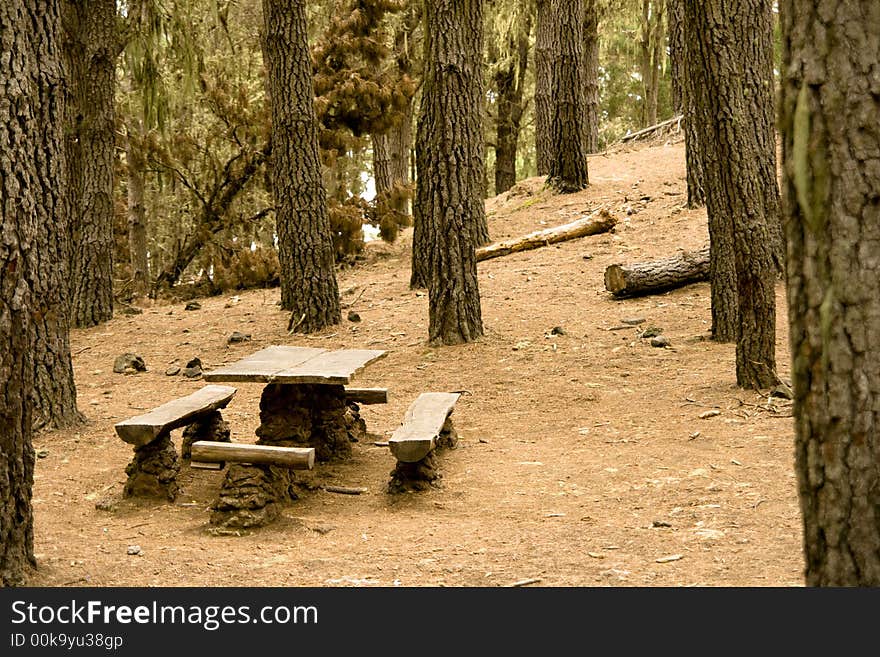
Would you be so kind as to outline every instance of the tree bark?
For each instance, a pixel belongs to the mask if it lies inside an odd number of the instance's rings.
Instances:
[[[599,74],[599,62],[600,46],[598,28],[599,21],[598,0],[584,0],[585,8],[584,31],[584,88],[586,148],[587,153],[599,153],[599,107],[600,99],[598,78]]]
[[[783,140],[783,207],[788,245],[787,280],[796,437],[795,448],[805,559],[805,579],[808,586],[880,586],[880,439],[876,415],[880,404],[880,284],[875,263],[880,262],[878,234],[880,175],[880,81],[877,76],[877,54],[880,50],[880,6],[873,0],[836,0],[819,4],[802,0],[784,0],[779,3],[783,51],[780,127]]]
[[[412,98],[400,121],[386,133],[373,135],[373,169],[377,196],[386,195],[391,197],[391,208],[403,214],[410,214],[409,199],[399,191],[410,185],[410,155],[412,140],[412,129],[413,103]]]
[[[115,87],[116,59],[120,51],[115,0],[63,0],[65,58],[69,93],[67,125],[68,204],[71,215],[70,321],[76,327],[92,326],[113,318],[113,202],[115,147]]]
[[[149,281],[147,233],[144,186],[144,178],[145,164],[143,155],[139,150],[139,144],[135,143],[130,133],[126,138],[128,229],[130,262],[134,295],[145,296],[149,290]]]
[[[475,252],[475,247],[488,241],[484,203],[482,197],[484,171],[482,119],[483,93],[482,49],[483,45],[483,0],[427,0],[425,4],[425,76],[416,143],[416,158],[418,182],[414,208],[415,230],[413,252],[413,283],[418,283],[422,272],[429,291],[429,340],[436,344],[453,344],[472,341],[483,334]]]
[[[507,63],[499,67],[494,76],[494,81],[497,98],[495,153],[495,195],[499,194],[511,188],[516,182],[516,168],[521,122],[525,107],[523,100],[529,53],[529,40],[531,29],[531,12],[525,11],[518,14],[518,21],[507,38]]]
[[[642,0],[640,51],[639,64],[643,87],[642,110],[642,120],[645,127],[655,125],[657,121],[657,114],[659,91],[659,83],[662,66],[662,61],[665,56],[665,44],[664,21],[666,0]]]
[[[604,275],[605,289],[618,298],[631,297],[657,293],[698,282],[709,280],[710,270],[710,250],[708,245],[698,251],[684,252],[672,257],[646,262],[625,265],[613,264],[607,267]]]
[[[560,193],[570,193],[584,189],[588,184],[588,170],[586,152],[587,141],[585,116],[584,83],[584,0],[551,0],[553,15],[557,25],[558,47],[555,51],[558,55],[554,62],[552,85],[553,113],[551,121],[551,155],[549,164],[548,181]]]
[[[335,261],[318,148],[311,63],[304,0],[289,3],[282,0],[263,0],[264,26],[263,46],[272,116],[272,183],[275,200],[281,283],[282,308],[291,311],[293,316],[302,317],[295,330],[304,333],[313,332],[341,321],[338,291],[334,268]]]
[[[769,388],[778,382],[775,363],[775,284],[777,268],[775,259],[776,235],[772,227],[779,225],[778,198],[773,110],[772,33],[772,0],[707,1],[686,4],[687,37],[693,81],[707,187],[707,206],[711,247],[713,336],[720,341],[735,336],[737,385],[748,388]]]
[[[551,0],[536,0],[536,30],[534,50],[535,91],[534,96],[535,134],[535,146],[537,175],[545,176],[549,173],[552,148],[552,123],[553,103],[552,94],[554,55],[557,26],[552,13]]]
[[[66,214],[63,192],[65,181],[65,162],[63,142],[64,102],[62,64],[59,58],[61,21],[58,0],[0,3],[0,90],[0,151],[5,155],[0,160],[0,204],[3,220],[0,230],[0,354],[0,586],[24,586],[30,569],[36,565],[33,549],[34,516],[31,502],[34,464],[32,441],[35,405],[45,399],[34,395],[38,373],[36,359],[46,362],[40,350],[47,344],[46,327],[66,326],[65,304],[47,283],[45,254],[63,256],[64,241],[47,242],[52,230],[64,230]],[[45,313],[59,314],[59,320],[46,321]],[[66,259],[52,263],[64,272]],[[63,379],[70,370],[62,367],[57,374]],[[50,281],[58,285],[63,277]]]
[[[668,0],[669,45],[673,104],[676,111],[684,117],[682,123],[685,135],[687,193],[689,208],[705,206],[705,198],[702,163],[700,153],[695,108],[693,100],[695,92],[691,87],[688,76],[688,64],[686,28],[684,13],[684,0]]]

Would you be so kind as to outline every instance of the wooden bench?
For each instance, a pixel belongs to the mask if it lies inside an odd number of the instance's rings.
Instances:
[[[412,463],[421,461],[436,447],[438,438],[452,412],[460,394],[456,393],[427,392],[420,394],[407,410],[402,425],[395,430],[388,442],[390,450],[399,462]]]
[[[310,470],[314,467],[315,457],[315,449],[266,445],[232,443],[212,441],[197,441],[192,443],[192,451],[190,465],[195,468],[212,469],[221,469],[225,462],[235,462],[273,465],[298,470]]]
[[[236,388],[228,386],[208,385],[185,397],[170,401],[144,414],[120,422],[115,425],[116,432],[123,441],[138,447],[146,445],[175,429],[188,425],[210,413],[225,407],[236,393]]]

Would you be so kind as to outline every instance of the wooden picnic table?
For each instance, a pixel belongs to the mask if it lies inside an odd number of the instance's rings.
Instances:
[[[235,362],[204,373],[204,380],[209,382],[264,383],[260,404],[260,425],[256,431],[258,445],[289,447],[312,447],[317,462],[351,456],[351,442],[367,435],[365,425],[358,413],[358,406],[346,397],[346,385],[364,368],[384,356],[385,351],[357,349],[330,350],[319,348],[288,346],[270,346]],[[279,503],[291,498],[293,475],[292,470],[261,464],[237,463],[230,465],[214,508],[213,523],[229,527],[250,527],[268,524],[279,516]],[[375,396],[376,390],[368,390],[368,397]]]

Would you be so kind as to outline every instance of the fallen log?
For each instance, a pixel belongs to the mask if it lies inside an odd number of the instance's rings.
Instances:
[[[534,232],[518,238],[491,244],[476,249],[476,261],[481,261],[522,251],[538,248],[551,244],[609,231],[616,225],[617,219],[609,213],[607,209],[602,208],[582,218],[570,223]]]
[[[191,466],[198,467],[198,463],[214,463],[237,462],[272,465],[300,470],[310,470],[314,467],[315,457],[315,448],[302,448],[268,445],[229,443],[213,441],[197,441],[192,444]]]
[[[604,276],[605,288],[615,297],[620,298],[646,295],[668,290],[694,283],[709,280],[710,265],[709,246],[707,245],[699,250],[681,253],[672,257],[646,262],[625,265],[613,264],[606,268]]]

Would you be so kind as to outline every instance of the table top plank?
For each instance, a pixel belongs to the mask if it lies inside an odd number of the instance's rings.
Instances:
[[[319,348],[288,346],[270,346],[240,360],[219,368],[204,373],[202,378],[206,381],[243,382],[276,382],[275,374],[280,371],[297,366],[325,352],[326,349]]]
[[[216,382],[252,382],[298,384],[346,384],[351,382],[352,377],[369,364],[384,356],[386,352],[381,350],[343,349],[332,351],[320,348],[285,346],[270,346],[233,363],[204,373],[203,377],[205,381]]]
[[[326,351],[296,366],[287,368],[276,373],[273,380],[279,383],[343,384],[350,383],[353,376],[371,363],[385,356],[387,352],[380,350],[352,349],[343,349],[334,351]]]

